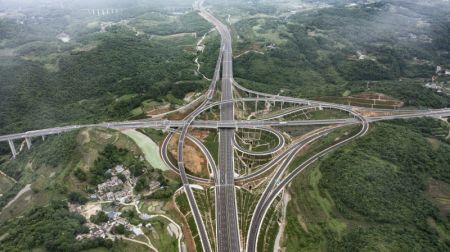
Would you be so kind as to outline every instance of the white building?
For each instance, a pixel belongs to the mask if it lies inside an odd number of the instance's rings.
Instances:
[[[105,192],[117,190],[121,188],[123,184],[123,182],[116,176],[115,176],[103,183],[98,185],[98,190],[100,193]]]

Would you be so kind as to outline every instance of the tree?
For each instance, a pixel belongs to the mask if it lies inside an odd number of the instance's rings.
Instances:
[[[148,181],[146,177],[144,176],[143,176],[139,178],[136,183],[135,188],[134,188],[136,192],[140,192],[147,188],[148,186]]]
[[[104,212],[103,211],[99,211],[96,215],[92,215],[90,218],[90,221],[95,224],[99,225],[99,224],[107,222],[109,219],[108,215]]]
[[[86,204],[85,203],[89,200],[86,197],[81,194],[77,192],[70,192],[68,196],[68,199],[70,203]]]
[[[79,180],[83,182],[87,180],[87,176],[85,172],[80,168],[77,168],[74,172],[74,176]]]
[[[117,177],[123,182],[127,181],[126,180],[126,176],[124,174],[120,173],[116,175],[118,176]]]
[[[122,224],[120,224],[114,227],[114,233],[122,235],[124,235],[126,232],[125,226]]]

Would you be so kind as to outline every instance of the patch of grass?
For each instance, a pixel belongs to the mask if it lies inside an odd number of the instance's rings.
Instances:
[[[217,164],[218,164],[218,158],[219,138],[217,131],[211,130],[209,133],[208,137],[203,142],[205,146],[209,151]]]
[[[14,184],[14,182],[12,180],[5,176],[1,174],[0,175],[0,194],[2,194],[10,189]]]
[[[131,138],[139,147],[144,154],[145,158],[151,166],[157,169],[159,169],[163,171],[168,169],[165,164],[161,158],[159,154],[159,146],[151,139],[149,137],[142,133],[138,131],[132,130],[128,131],[124,131],[124,134]]]
[[[148,136],[153,140],[158,143],[161,143],[163,139],[164,141],[165,136],[163,132],[164,131],[148,128],[142,128],[144,129],[139,129],[137,130]]]
[[[258,252],[269,252],[274,250],[274,243],[279,227],[277,221],[278,216],[278,212],[276,208],[275,209],[274,204],[273,204],[269,210],[268,210],[264,220],[261,226],[261,230],[258,239],[257,243],[258,241],[257,248]]]
[[[279,142],[278,138],[273,134],[269,132],[263,130],[245,129],[241,129],[236,132],[237,136],[236,137],[237,143],[245,149],[259,152],[269,150],[275,147]]]
[[[169,221],[160,217],[156,218],[152,218],[150,222],[152,228],[145,233],[149,234],[153,245],[160,251],[178,251],[178,241],[176,237],[169,234],[168,229]]]
[[[169,16],[157,15],[153,13],[148,13],[144,15],[138,17],[133,20],[130,24],[140,30],[148,34],[165,35],[169,35],[181,33],[203,33],[210,29],[211,29],[211,25],[196,13],[194,12],[190,12],[185,14],[177,16]]]
[[[317,165],[296,178],[291,184],[288,190],[291,196],[291,200],[288,204],[286,216],[286,220],[285,235],[283,241],[283,245],[289,251],[298,251],[299,249],[307,251],[326,250],[326,234],[320,230],[327,227],[334,236],[341,237],[346,227],[345,222],[336,218],[333,213],[334,203],[328,195],[323,193],[319,190],[319,183],[322,175]]]
[[[148,251],[148,247],[144,245],[135,242],[124,240],[116,240],[113,244],[113,248],[101,248],[103,247],[93,249],[85,250],[81,250],[84,252],[109,252],[109,251],[113,252],[130,251],[142,252],[146,252]]]
[[[357,133],[360,130],[361,126],[357,125],[351,125],[349,126],[345,126],[337,129],[331,132],[312,143],[304,147],[303,151],[300,151],[288,167],[288,170],[292,170],[296,168],[303,162],[315,154],[327,148],[328,147],[343,141]]]
[[[256,192],[252,192],[242,189],[236,189],[236,195],[238,212],[239,228],[240,232],[246,236],[248,232],[248,230],[253,213],[254,210],[258,201],[259,196]]]
[[[200,211],[202,215],[203,221],[206,227],[207,232],[210,239],[211,247],[214,248],[215,246],[215,236],[216,232],[215,223],[215,206],[214,195],[213,190],[209,189],[201,190],[194,190],[194,194]]]

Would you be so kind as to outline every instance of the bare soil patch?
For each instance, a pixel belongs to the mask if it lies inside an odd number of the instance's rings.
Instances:
[[[184,161],[187,170],[193,174],[198,175],[203,175],[208,174],[207,168],[207,164],[206,159],[203,154],[197,146],[187,139],[185,142],[184,150],[183,148]],[[174,136],[171,140],[169,146],[169,151],[172,156],[176,157],[177,155],[178,136]]]

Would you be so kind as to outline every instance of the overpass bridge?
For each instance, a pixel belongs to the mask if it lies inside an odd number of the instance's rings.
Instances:
[[[125,129],[150,128],[163,130],[172,128],[181,128],[186,125],[186,121],[182,120],[178,121],[174,120],[142,120],[138,121],[111,122],[96,124],[74,125],[29,131],[25,132],[5,135],[0,136],[0,142],[8,142],[14,159],[18,154],[13,141],[21,140],[25,140],[28,149],[32,148],[32,139],[39,137],[45,138],[47,136],[59,134],[85,128],[107,128],[120,130]],[[190,127],[195,128],[216,129],[227,128],[231,129],[246,128],[277,127],[275,126],[296,126],[319,125],[346,124],[353,124],[359,121],[354,118],[348,118],[344,119],[308,120],[280,121],[282,120],[227,120],[217,121],[197,120],[193,121]],[[390,115],[384,116],[365,117],[368,122],[372,122],[385,120],[404,119],[422,117],[436,117],[434,118],[450,117],[450,108],[443,109],[415,111],[409,111],[405,114]],[[396,114],[402,110],[395,110]]]

